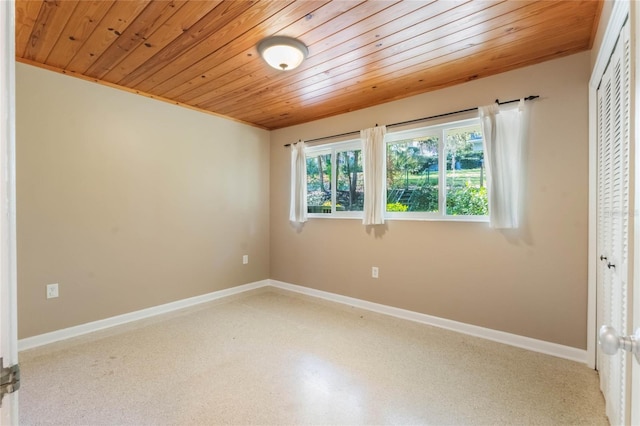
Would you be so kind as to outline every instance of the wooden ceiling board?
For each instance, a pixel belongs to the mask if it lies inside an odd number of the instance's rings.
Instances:
[[[221,86],[232,83],[243,85],[246,89],[247,82],[254,86],[257,79],[256,73],[264,69],[262,59],[258,57],[255,47],[265,34],[271,34],[268,30],[269,20],[265,20],[258,28],[262,33],[257,42],[253,39],[242,52],[234,54],[234,46],[227,46],[223,49],[231,49],[234,56],[227,60],[214,62],[214,66],[198,74],[190,80],[178,85],[167,91],[162,93],[165,96],[175,99],[195,97],[202,93],[210,92]],[[327,3],[274,34],[279,35],[287,35],[293,37],[298,37],[302,34],[308,33],[317,23],[325,23],[340,15],[361,3],[361,1],[353,1],[349,2],[340,2],[337,6],[333,3]],[[257,36],[253,33],[252,37]],[[159,86],[158,90],[163,89]]]
[[[484,27],[483,23],[495,16],[501,17],[508,11],[523,7],[520,2],[503,2],[475,12],[463,18],[457,19],[455,23],[438,26],[437,20],[429,19],[407,29],[394,33],[387,37],[372,38],[372,42],[338,57],[332,57],[330,61],[319,64],[311,69],[315,74],[308,76],[303,72],[298,74],[301,78],[296,81],[290,79],[284,85],[273,82],[267,86],[255,87],[251,94],[252,103],[257,106],[264,97],[281,100],[294,93],[298,90],[304,90],[306,96],[314,90],[324,85],[332,85],[338,82],[361,74],[380,61],[391,61],[390,65],[394,66],[402,59],[402,55],[410,55],[418,49],[422,54],[434,49],[430,45],[437,41],[444,41],[447,36],[458,39],[458,34],[462,33],[465,25],[472,25],[472,29],[482,32]],[[229,105],[234,103],[236,109],[247,99],[241,95],[234,97],[232,93],[228,93],[222,103],[209,104],[201,103],[205,107],[215,107],[226,113],[236,110]],[[341,53],[339,46],[330,51]],[[422,34],[416,34],[415,28],[421,28]],[[329,62],[333,67],[325,67]],[[507,18],[510,22],[512,17]]]
[[[361,93],[368,94],[368,90],[382,96],[384,86],[390,86],[390,92],[395,98],[404,91],[412,91],[413,87],[419,92],[421,83],[433,84],[432,80],[423,77],[416,81],[416,77],[429,72],[430,69],[444,64],[455,63],[459,67],[465,67],[467,71],[464,75],[468,75],[469,71],[473,71],[472,76],[482,76],[488,70],[496,68],[494,62],[504,58],[511,62],[522,63],[521,57],[529,58],[539,47],[524,43],[520,40],[511,43],[504,39],[494,39],[487,43],[493,45],[491,49],[470,53],[465,50],[477,50],[472,47],[468,49],[455,51],[435,59],[416,57],[405,60],[402,64],[402,71],[383,74],[387,69],[374,70],[360,76],[360,86],[364,92],[359,92],[350,85],[349,80],[316,90],[297,102],[294,108],[288,99],[277,108],[268,105],[262,108],[254,103],[251,115],[236,115],[243,120],[251,122],[258,117],[262,122],[273,111],[290,114],[296,112],[298,108],[313,108],[324,103],[329,98],[334,102],[342,107],[349,104],[355,104],[352,109],[360,109],[357,105],[363,97]],[[401,79],[408,76],[415,81],[411,86],[407,87],[401,84]],[[467,58],[477,56],[477,63],[492,65],[479,67]],[[538,57],[546,57],[550,52],[545,47]],[[562,41],[565,37],[555,36],[558,41]],[[536,38],[531,36],[528,41],[535,42]],[[385,96],[385,101],[392,100]],[[448,74],[449,80],[452,74]],[[523,53],[524,48],[527,52]],[[505,66],[502,62],[501,67]]]
[[[64,68],[78,52],[82,47],[84,43],[97,27],[102,19],[113,5],[112,1],[95,0],[97,1],[84,1],[79,3],[64,28],[57,42],[49,54],[46,63],[53,66]]]
[[[298,90],[305,90],[305,98],[312,98],[314,91],[326,88],[330,90],[337,88],[339,83],[344,82],[349,86],[352,78],[361,78],[371,72],[384,70],[388,67],[395,69],[404,61],[421,56],[427,60],[435,59],[439,56],[436,52],[438,48],[449,45],[447,40],[463,47],[456,48],[468,47],[468,42],[458,39],[458,35],[462,30],[456,31],[457,25],[453,25],[453,28],[439,27],[432,31],[428,31],[414,38],[406,39],[394,45],[390,39],[389,44],[382,40],[383,44],[380,49],[372,43],[370,51],[362,50],[363,56],[338,66],[327,73],[321,73],[293,85],[290,90],[286,87],[270,88],[271,92],[266,100],[268,104],[262,104],[260,93],[252,97],[254,108],[268,108],[273,99],[289,101],[290,94]],[[237,110],[243,100],[235,101],[235,109],[226,109],[226,105],[215,105],[226,114]],[[483,25],[477,25],[471,28],[481,31]],[[399,71],[393,71],[395,77],[399,76]],[[339,65],[339,60],[331,62]],[[418,59],[420,63],[426,61]]]
[[[76,3],[70,2],[44,1],[34,24],[24,55],[25,58],[39,62],[45,62],[51,50],[57,41],[63,29],[77,5]]]
[[[149,36],[150,36],[157,30],[182,7],[186,5],[186,1],[172,1],[156,2],[150,3],[140,14],[118,37],[86,71],[86,75],[102,79],[110,71],[126,58],[131,51],[143,44]]]
[[[285,127],[351,111],[457,84],[590,49],[596,32],[603,0],[380,0],[373,1],[323,0],[16,0],[16,58],[20,61],[165,101],[270,129]],[[258,55],[256,46],[263,38],[277,34],[297,37],[309,47],[309,56],[297,70],[283,72],[269,67]]]
[[[118,83],[144,91],[162,82],[176,73],[201,59],[196,52],[204,52],[208,53],[220,47],[217,41],[221,31],[229,32],[228,24],[237,29],[237,18],[247,11],[259,5],[256,1],[223,1],[203,19],[171,43],[157,55],[152,58]],[[274,7],[278,9],[282,7],[281,2],[274,2],[270,7],[268,3],[259,4],[260,10],[268,10]]]
[[[406,19],[419,8],[425,7],[428,2],[413,2],[410,8],[402,10],[387,7],[381,9],[382,3],[375,5],[376,9],[371,8],[372,3],[365,3],[361,5],[369,7],[365,12],[359,5],[340,15],[339,19],[334,19],[323,22],[318,22],[318,17],[314,16],[310,21],[314,21],[315,27],[303,35],[297,35],[289,29],[279,34],[298,37],[304,40],[310,49],[310,56],[297,71],[295,75],[288,76],[277,70],[263,67],[266,63],[259,57],[254,45],[250,50],[250,54],[256,59],[245,63],[240,67],[217,70],[216,74],[210,73],[209,82],[198,87],[191,87],[190,91],[183,96],[179,93],[169,92],[164,95],[195,105],[205,104],[209,100],[217,99],[222,100],[230,99],[237,95],[245,95],[247,87],[252,87],[251,96],[259,94],[265,88],[271,87],[284,81],[284,85],[292,85],[296,81],[306,75],[307,71],[318,66],[323,66],[327,69],[313,71],[323,73],[330,69],[334,64],[335,57],[342,51],[352,50],[357,43],[347,40],[348,34],[358,29],[358,25],[371,25],[362,21],[355,24],[350,24],[360,16],[384,11],[399,14]],[[325,40],[330,37],[335,41],[331,48],[323,51],[315,47],[321,44],[326,44]],[[387,28],[394,28],[390,21]],[[331,3],[326,7],[336,7]]]
[[[318,53],[313,53],[303,64],[295,75],[287,76],[275,69],[266,69],[267,73],[261,78],[252,74],[253,81],[239,88],[236,84],[219,87],[219,93],[214,88],[209,95],[205,94],[195,99],[184,101],[199,106],[209,105],[224,106],[230,104],[242,103],[244,99],[250,98],[253,104],[254,98],[265,96],[281,96],[276,90],[291,88],[292,93],[299,89],[295,84],[301,80],[307,81],[318,78],[325,80],[333,78],[333,68],[351,60],[357,60],[361,52],[363,56],[369,49],[377,49],[374,45],[387,36],[398,34],[398,22],[406,22],[424,25],[422,14],[416,13],[418,9],[409,9],[402,15],[384,25],[376,27],[371,20],[362,21],[336,32],[330,36],[330,42],[324,39],[310,46],[311,52],[317,52],[316,46],[321,45],[325,49]],[[424,2],[421,9],[428,8],[429,13],[434,14],[441,12],[443,7],[452,8],[461,3],[455,2],[444,2],[428,4]],[[354,25],[358,30],[358,36],[350,40],[345,40],[353,30]],[[264,71],[264,62],[260,60],[253,65]],[[357,40],[362,38],[370,40],[368,46]],[[387,19],[386,13],[393,12],[386,8],[381,18]],[[247,93],[246,88],[250,83],[251,93]],[[224,80],[226,76],[215,81]],[[413,4],[420,5],[419,1]]]
[[[144,9],[151,0],[143,0],[139,1],[119,1],[115,2],[86,40],[78,40],[78,43],[84,43],[64,69],[76,72],[82,74],[98,59],[109,46],[117,40],[119,36],[136,18]]]
[[[159,94],[174,86],[199,75],[203,70],[207,70],[211,61],[220,62],[226,61],[227,56],[234,56],[228,51],[241,51],[248,42],[247,35],[264,20],[265,16],[275,17],[274,22],[284,20],[288,21],[299,14],[306,14],[309,10],[313,10],[320,3],[313,1],[292,3],[269,1],[259,3],[250,9],[250,13],[243,14],[241,19],[237,19],[231,22],[215,34],[207,44],[202,43],[194,49],[193,57],[200,58],[194,62],[192,58],[183,56],[174,62],[183,64],[179,67],[169,65],[153,75],[136,87],[154,93]]]
[[[117,82],[121,80],[130,73],[135,70],[195,24],[214,9],[222,0],[213,1],[213,0],[196,2],[191,4],[188,7],[183,7],[172,16],[161,28],[151,35],[147,37],[145,43],[138,45],[128,56],[102,78],[104,80],[112,82]]]
[[[417,66],[405,76],[391,79],[369,81],[369,85],[363,85],[357,90],[342,89],[339,93],[332,92],[330,96],[318,97],[300,102],[295,110],[290,108],[277,110],[278,115],[269,110],[261,116],[260,122],[267,128],[288,127],[280,124],[290,122],[289,114],[295,114],[297,119],[310,121],[335,115],[337,110],[353,111],[361,108],[361,100],[374,97],[384,103],[427,92],[444,88],[534,64],[547,60],[579,52],[584,50],[581,42],[572,41],[559,44],[550,52],[547,47],[534,44],[530,51],[524,52],[521,44],[513,45],[508,53],[500,47],[474,54],[459,61],[447,61],[433,67]],[[486,66],[469,69],[474,60],[487,64]],[[251,118],[242,116],[240,120],[250,122]],[[564,40],[563,36],[558,36],[559,40]],[[474,74],[468,75],[472,70]],[[423,89],[427,86],[428,90]]]
[[[215,91],[223,87],[221,94],[225,97],[231,95],[231,90],[240,86],[244,88],[250,87],[254,88],[272,78],[272,76],[282,74],[277,70],[270,68],[265,68],[265,63],[258,55],[256,47],[252,44],[246,51],[234,58],[235,63],[230,61],[218,65],[202,74],[207,78],[207,83],[196,85],[194,80],[191,81],[192,85],[188,87],[182,85],[165,94],[178,100],[187,88],[188,97],[193,97],[208,92],[214,97],[220,95]],[[306,41],[312,41],[318,37],[315,33],[318,24],[330,23],[336,32],[342,24],[324,13],[328,9],[336,9],[333,2],[314,12],[311,19],[304,18],[299,20],[296,24],[304,22],[305,26],[299,30],[295,24],[276,34],[298,37],[303,33]],[[341,2],[340,5],[347,5],[351,10],[344,10],[343,16],[357,8],[359,2]],[[308,31],[307,24],[313,26],[313,31]],[[241,61],[241,65],[237,66],[237,61]],[[244,58],[249,56],[251,60]]]
[[[252,63],[255,59],[262,60],[258,57],[257,50],[254,54],[255,47],[262,39],[271,34],[269,30],[278,32],[282,25],[286,25],[287,33],[294,33],[293,28],[302,21],[307,21],[306,17],[314,13],[329,1],[307,1],[302,3],[298,2],[290,4],[265,20],[258,23],[251,29],[213,53],[204,57],[201,61],[173,76],[162,83],[150,89],[154,93],[174,99],[179,99],[169,92],[179,87],[187,87],[191,88],[195,85],[203,85],[211,81],[216,81],[219,77],[227,75],[239,68],[246,66],[248,61]],[[302,17],[295,21],[291,21],[297,17]],[[243,74],[247,70],[243,68]]]
[[[585,22],[579,12],[585,10],[574,5],[564,5],[575,9],[576,15],[568,18],[554,14],[552,18],[542,21],[537,19],[529,22],[528,27],[509,25],[503,29],[499,28],[483,33],[484,39],[473,38],[475,44],[468,40],[459,40],[452,36],[453,44],[447,44],[446,40],[436,39],[444,45],[430,51],[426,44],[404,50],[400,53],[388,58],[390,62],[386,64],[377,57],[369,62],[360,62],[361,68],[353,69],[343,75],[337,74],[316,84],[304,84],[304,96],[296,97],[300,102],[296,102],[296,108],[291,106],[291,97],[283,93],[268,97],[266,105],[260,102],[260,96],[253,96],[251,113],[247,115],[239,114],[240,105],[231,110],[215,107],[223,114],[236,116],[249,121],[260,119],[273,110],[290,113],[300,107],[306,108],[323,100],[330,94],[334,99],[341,90],[355,91],[352,83],[356,78],[361,86],[378,86],[377,82],[397,79],[446,62],[462,60],[478,51],[497,48],[510,49],[512,43],[517,42],[513,48],[517,51],[522,48],[526,51],[539,40],[539,33],[549,34],[555,40],[561,40],[570,35],[583,35],[590,27],[578,29],[578,33],[563,31],[554,31],[570,23]],[[475,70],[479,62],[465,64],[468,72],[474,71],[470,75],[479,74]],[[296,87],[292,87],[288,93],[296,93]]]
[[[23,59],[27,45],[40,10],[42,6],[42,1],[16,0],[15,9],[15,18],[16,32],[15,36],[16,46],[16,56]]]
[[[327,116],[327,113],[315,107],[330,97],[332,102],[343,108],[358,109],[359,100],[372,98],[373,91],[385,101],[395,100],[404,97],[403,93],[417,94],[427,91],[422,86],[426,83],[436,89],[463,82],[460,78],[450,78],[454,74],[449,67],[444,71],[442,65],[454,64],[453,68],[467,70],[462,74],[467,76],[466,81],[494,74],[494,70],[506,69],[508,63],[512,62],[516,65],[508,69],[534,64],[553,57],[562,56],[584,50],[584,46],[581,41],[572,42],[567,46],[559,44],[568,35],[572,36],[584,34],[584,30],[579,28],[568,32],[554,32],[549,41],[555,43],[553,50],[544,44],[538,44],[539,37],[533,34],[527,38],[511,41],[507,38],[499,37],[491,41],[494,45],[492,49],[475,53],[468,52],[473,47],[450,53],[437,61],[427,59],[425,63],[419,62],[411,64],[406,61],[402,65],[403,71],[395,72],[391,75],[361,75],[360,82],[363,89],[360,93],[348,83],[332,85],[330,90],[304,98],[293,109],[288,102],[280,108],[268,107],[262,110],[253,102],[252,112],[267,122],[266,115],[275,111],[287,114],[294,112],[299,115],[310,109],[316,116]],[[437,73],[447,77],[443,82],[435,83],[432,68],[438,69]],[[253,115],[241,116],[242,120],[253,120]],[[403,78],[403,75],[409,76],[410,87]],[[383,95],[385,87],[389,87],[389,94]],[[452,80],[450,84],[446,84],[447,78]],[[330,111],[334,105],[326,105]],[[556,18],[560,24],[560,18]],[[275,114],[271,114],[272,120]]]

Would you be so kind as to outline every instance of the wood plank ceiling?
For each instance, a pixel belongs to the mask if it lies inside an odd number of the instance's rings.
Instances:
[[[277,129],[351,111],[472,80],[590,49],[593,41],[602,5],[602,0],[543,1],[523,0],[362,1],[196,0],[120,0],[114,1],[16,0],[16,56],[19,61],[129,90],[141,94],[228,117],[268,129]],[[271,68],[259,57],[256,46],[264,37],[284,35],[298,38],[309,47],[309,57],[296,70],[282,71]]]

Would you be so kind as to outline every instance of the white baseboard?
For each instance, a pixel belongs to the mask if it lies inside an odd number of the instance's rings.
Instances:
[[[582,363],[587,363],[587,351],[567,346],[495,330],[420,313],[362,300],[274,280],[269,280],[271,286],[359,308],[437,327],[513,346]]]
[[[18,340],[18,350],[21,351],[60,341],[116,326],[193,306],[240,293],[269,285],[269,280],[263,280],[213,292],[206,294],[185,299],[112,317],[59,330],[27,338]]]
[[[468,324],[358,299],[337,294],[300,286],[279,281],[267,279],[165,304],[125,314],[19,340],[18,345],[18,351],[30,349],[112,327],[170,312],[266,286],[270,286],[359,308],[441,328],[533,351],[587,364],[587,351],[558,344]]]

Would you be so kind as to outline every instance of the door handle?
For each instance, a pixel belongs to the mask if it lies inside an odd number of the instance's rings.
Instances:
[[[608,258],[606,256],[602,255],[600,255],[600,259],[601,261],[608,260]]]
[[[599,331],[599,344],[602,350],[602,352],[608,355],[615,355],[619,349],[623,349],[632,353],[635,355],[637,361],[640,363],[640,328],[636,329],[634,335],[620,337],[614,328],[604,324]]]

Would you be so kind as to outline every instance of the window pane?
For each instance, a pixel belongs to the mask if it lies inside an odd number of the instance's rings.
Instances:
[[[486,188],[486,171],[484,167],[483,139],[480,124],[445,130],[446,139],[445,143],[446,165],[446,215],[488,215],[488,202]]]
[[[348,151],[336,152],[336,182],[337,186],[336,199],[336,211],[363,211],[363,183],[362,160],[361,150],[350,150]]]
[[[410,139],[387,144],[387,211],[400,212],[404,211],[419,212],[437,212],[439,203],[438,152],[438,137],[434,136]]]
[[[331,154],[324,154],[311,157],[307,157],[306,161],[307,171],[307,197],[308,213],[331,213]]]

